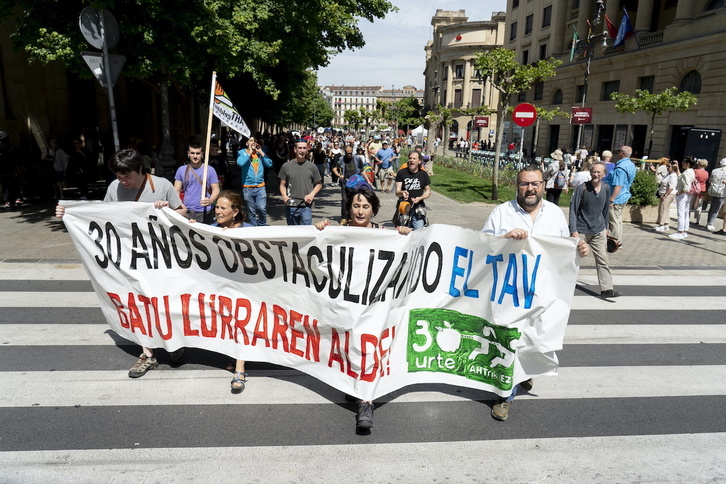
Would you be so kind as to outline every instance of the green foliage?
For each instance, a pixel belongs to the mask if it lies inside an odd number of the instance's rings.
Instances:
[[[348,126],[352,126],[357,134],[358,133],[362,122],[361,114],[359,110],[346,110],[344,113],[344,118]]]
[[[616,92],[612,93],[610,98],[616,102],[615,109],[621,113],[647,112],[653,115],[660,115],[664,112],[678,110],[684,111],[697,103],[697,98],[691,93],[686,91],[682,92],[678,92],[677,88],[671,87],[659,94],[652,93],[647,90],[636,90],[633,96]]]
[[[361,18],[372,21],[396,9],[388,0],[255,0],[174,2],[158,0],[103,0],[93,4],[98,8],[108,8],[118,21],[121,33],[117,52],[127,55],[124,74],[155,83],[163,65],[168,77],[178,89],[207,90],[211,72],[215,70],[224,78],[244,77],[249,80],[248,85],[261,91],[269,98],[277,99],[282,92],[295,90],[293,85],[305,70],[327,65],[335,53],[366,45],[357,24]],[[79,55],[81,50],[90,50],[78,27],[78,16],[88,2],[77,0],[1,0],[0,21],[15,16],[16,32],[11,36],[15,47],[29,53],[30,60],[44,63],[60,59],[73,72],[86,77],[91,75]]]
[[[660,115],[664,112],[677,110],[684,111],[697,103],[697,98],[691,93],[686,91],[680,92],[674,87],[670,87],[658,95],[646,90],[636,90],[634,96],[631,96],[617,92],[611,93],[610,99],[616,101],[615,108],[617,112],[624,113],[646,112],[650,114],[650,138],[648,152],[652,152],[652,148],[655,119],[656,115]]]
[[[640,206],[649,205],[658,205],[658,200],[656,196],[658,185],[654,174],[648,170],[638,170],[633,182],[630,187],[631,197],[628,203],[634,205]]]
[[[498,170],[502,141],[505,116],[509,109],[512,96],[521,92],[529,90],[535,83],[543,81],[556,75],[556,69],[562,62],[553,58],[539,61],[533,64],[521,65],[516,61],[515,52],[502,47],[479,53],[475,59],[475,65],[485,80],[490,82],[492,86],[499,92],[499,100],[497,106],[497,118],[494,168],[492,174],[492,199],[498,199]]]

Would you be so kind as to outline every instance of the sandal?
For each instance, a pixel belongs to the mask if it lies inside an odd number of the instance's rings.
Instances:
[[[235,372],[234,377],[231,382],[231,388],[233,393],[240,393],[244,390],[245,386],[247,373],[239,372]]]

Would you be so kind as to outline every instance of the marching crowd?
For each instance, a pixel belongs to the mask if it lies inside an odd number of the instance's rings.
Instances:
[[[244,226],[263,226],[267,224],[266,195],[278,191],[284,203],[288,225],[313,225],[320,231],[332,223],[326,219],[313,223],[312,208],[327,176],[341,191],[341,225],[374,229],[380,226],[371,220],[379,211],[380,201],[376,192],[395,193],[398,199],[394,221],[397,231],[403,236],[428,225],[425,201],[431,195],[431,183],[422,149],[409,140],[385,138],[375,135],[364,141],[348,134],[289,133],[270,137],[259,134],[244,141],[242,147],[231,143],[229,148],[237,152],[236,163],[240,169],[239,190],[225,189],[214,167],[204,167],[204,154],[200,143],[191,142],[187,149],[187,162],[176,170],[173,183],[149,173],[143,156],[133,148],[122,149],[111,157],[108,166],[116,178],[107,188],[104,201],[152,202],[156,208],[168,207],[186,216],[190,223],[212,224],[226,230]],[[611,152],[605,150],[600,157],[579,156],[568,164],[562,150],[553,151],[550,166],[527,166],[517,173],[516,199],[496,207],[484,225],[483,232],[506,238],[523,239],[531,235],[549,235],[576,238],[578,256],[594,255],[601,296],[607,299],[621,296],[614,288],[607,255],[622,246],[622,211],[631,194],[630,189],[637,172],[630,146],[621,146],[615,163]],[[715,217],[722,206],[726,181],[726,158],[710,175],[703,169],[707,163],[685,159],[680,165],[667,159],[652,170],[659,179],[658,197],[661,203],[661,216],[656,231],[668,231],[667,208],[675,198],[678,208],[678,232],[670,236],[675,239],[687,237],[690,209],[695,208],[698,219],[707,206],[703,199],[692,195],[692,185],[703,184],[698,193],[709,193],[708,229],[714,230]],[[500,398],[491,411],[492,418],[506,420],[516,393],[531,390],[533,382],[529,380],[518,384],[508,398]],[[136,379],[159,365],[153,348],[144,348],[128,375]],[[233,392],[241,392],[247,383],[244,360],[229,363],[228,369],[234,373],[231,386]],[[358,427],[371,428],[373,421],[373,401],[360,401],[358,412]],[[573,190],[568,220],[557,206],[561,193]],[[182,362],[184,347],[168,354],[172,365]],[[411,146],[406,165],[398,166],[403,144]],[[62,218],[66,209],[58,204],[55,215]],[[235,185],[226,172],[226,183]]]

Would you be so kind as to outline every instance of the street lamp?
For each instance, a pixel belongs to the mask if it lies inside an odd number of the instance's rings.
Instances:
[[[594,55],[594,51],[597,43],[604,52],[608,45],[608,34],[604,25],[600,34],[594,34],[592,30],[588,30],[588,36],[584,43],[587,57],[584,77],[581,107],[584,108],[586,102],[591,61]],[[598,26],[602,23],[602,18],[605,8],[605,0],[596,0],[597,13],[592,23],[593,26]],[[583,126],[581,123],[578,130],[577,145],[574,149],[579,149],[581,145]]]

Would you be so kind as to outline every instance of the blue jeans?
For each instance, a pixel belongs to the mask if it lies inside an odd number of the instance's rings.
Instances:
[[[293,206],[294,207],[287,206],[286,211],[287,225],[312,225],[312,210],[310,206],[299,206],[301,207]]]
[[[243,195],[247,208],[250,224],[254,226],[266,226],[266,191],[265,186],[261,187],[243,188]]]
[[[411,219],[412,230],[420,230],[424,228],[425,226],[425,222],[423,218],[419,218],[417,214],[414,212]]]

